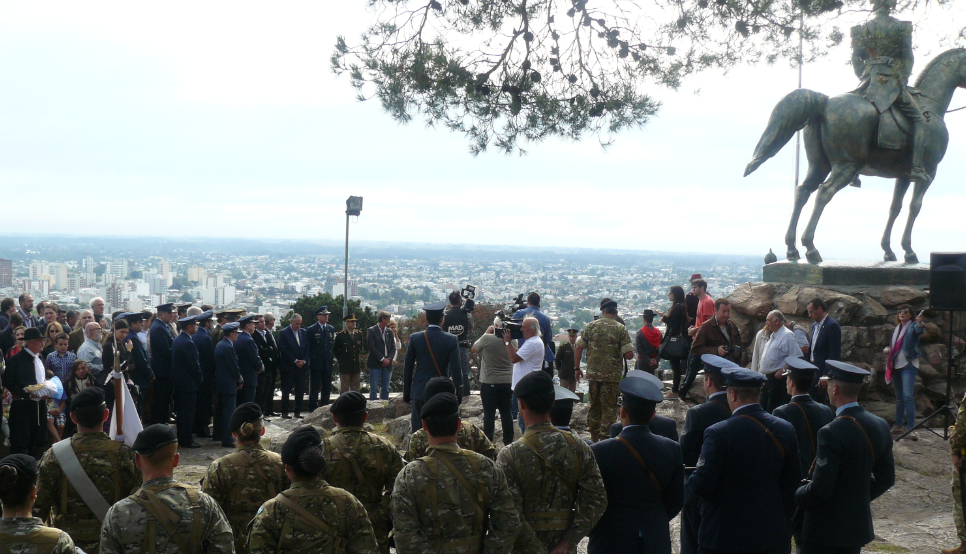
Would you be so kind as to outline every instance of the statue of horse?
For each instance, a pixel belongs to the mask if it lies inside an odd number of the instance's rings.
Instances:
[[[825,207],[835,194],[862,175],[895,178],[895,188],[888,221],[881,242],[885,261],[897,261],[890,245],[893,226],[910,183],[911,153],[902,129],[908,127],[906,118],[895,108],[879,114],[874,105],[858,94],[848,93],[833,97],[805,89],[799,89],[785,96],[774,108],[767,126],[745,171],[746,177],[779,151],[797,131],[804,129],[804,139],[809,167],[805,178],[795,191],[795,204],[785,239],[788,260],[797,261],[800,257],[795,237],[802,209],[813,192],[818,191],[813,211],[801,240],[809,263],[820,263],[822,259],[813,242],[816,227]],[[916,80],[920,105],[929,118],[926,128],[923,167],[933,176],[948,146],[948,133],[943,119],[956,87],[966,87],[966,48],[945,51],[929,63]],[[928,185],[916,182],[901,243],[907,263],[917,263],[918,259],[911,246],[911,234]]]

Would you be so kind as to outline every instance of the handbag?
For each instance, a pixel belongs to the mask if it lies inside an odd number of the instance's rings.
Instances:
[[[690,350],[686,340],[683,336],[678,335],[674,336],[668,336],[665,341],[661,344],[658,352],[659,358],[674,361],[679,361],[687,358]]]

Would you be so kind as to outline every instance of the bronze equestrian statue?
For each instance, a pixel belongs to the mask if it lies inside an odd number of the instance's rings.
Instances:
[[[832,98],[810,90],[799,89],[786,96],[774,108],[767,126],[745,171],[746,177],[779,151],[797,131],[804,129],[804,139],[809,167],[806,177],[796,190],[794,208],[785,239],[788,261],[800,260],[795,237],[802,209],[813,192],[818,191],[814,209],[802,238],[809,263],[820,263],[822,259],[813,242],[816,227],[824,208],[837,192],[852,183],[857,184],[859,175],[895,178],[895,189],[888,222],[881,243],[886,261],[897,260],[890,245],[893,226],[910,183],[916,182],[901,243],[907,263],[917,263],[918,259],[911,247],[911,232],[925,193],[947,148],[948,134],[943,118],[956,88],[966,86],[966,49],[955,49],[939,54],[919,75],[914,88],[906,87],[914,63],[911,45],[911,23],[900,21],[890,16],[897,0],[871,0],[875,17],[851,30],[854,69],[861,82],[855,91]]]

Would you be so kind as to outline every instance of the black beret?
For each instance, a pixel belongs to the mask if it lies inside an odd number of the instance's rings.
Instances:
[[[294,466],[299,466],[299,458],[304,449],[316,446],[321,448],[322,440],[318,430],[311,426],[303,426],[295,429],[286,440],[282,447],[281,454],[282,463]]]
[[[263,419],[263,414],[259,406],[253,402],[246,402],[236,408],[232,414],[229,421],[229,431],[237,431],[244,423],[250,423],[254,424],[259,422]]]
[[[153,424],[140,432],[137,436],[132,448],[136,453],[144,455],[151,455],[160,448],[169,444],[176,443],[178,439],[175,428],[164,424]]]
[[[440,393],[447,392],[456,395],[456,388],[454,383],[449,377],[434,377],[427,382],[424,388],[423,399],[428,400],[433,396]]]
[[[0,466],[9,466],[15,468],[20,475],[24,475],[30,477],[36,477],[39,472],[36,459],[26,454],[12,454],[0,460]]]
[[[554,386],[553,381],[549,374],[543,371],[532,371],[520,379],[516,385],[514,392],[517,398],[522,398],[524,399],[540,395],[548,395],[554,393]]]
[[[459,411],[459,402],[455,394],[444,392],[435,395],[425,402],[420,412],[420,417],[424,419],[434,417],[447,417],[457,415]]]
[[[72,397],[70,404],[70,412],[90,407],[105,406],[105,395],[104,390],[100,387],[89,387]]]
[[[618,303],[610,298],[605,298],[600,301],[599,310],[604,310],[608,308],[616,308]]]
[[[337,415],[350,414],[365,411],[367,407],[366,399],[364,395],[357,391],[348,391],[340,395],[331,405],[330,412]]]

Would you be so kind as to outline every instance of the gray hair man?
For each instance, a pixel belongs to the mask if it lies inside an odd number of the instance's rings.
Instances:
[[[761,391],[760,402],[763,408],[770,413],[776,408],[789,402],[790,398],[786,390],[786,377],[785,373],[787,369],[786,359],[790,357],[801,357],[802,353],[793,332],[785,326],[785,318],[782,312],[778,310],[773,310],[767,315],[765,324],[771,334],[764,346],[758,372],[766,376],[767,380]]]
[[[541,371],[545,352],[544,344],[541,339],[540,323],[536,317],[528,316],[523,319],[521,330],[524,339],[518,341],[518,347],[515,347],[509,339],[509,334],[505,335],[504,341],[508,356],[513,363],[513,369],[511,381],[511,388],[515,389],[517,384],[524,376],[533,371]],[[512,399],[512,406],[515,418],[518,411],[518,406],[515,394]],[[524,421],[520,417],[519,422],[521,433],[525,431]]]

